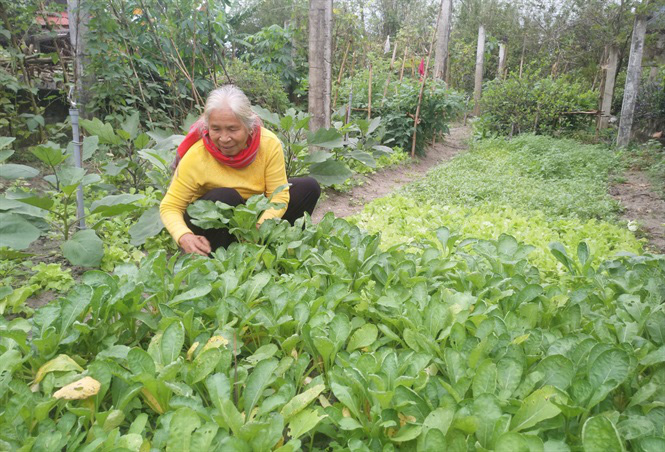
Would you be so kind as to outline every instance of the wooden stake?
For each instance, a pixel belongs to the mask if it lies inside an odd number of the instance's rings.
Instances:
[[[369,72],[368,93],[368,100],[367,119],[369,120],[371,119],[372,97],[372,77],[373,73],[372,70],[372,66],[370,63],[369,68]]]
[[[400,72],[400,77],[399,82],[401,83],[403,79],[404,67],[405,69],[405,63],[408,51],[408,47],[405,47],[403,59]]]
[[[425,69],[420,88],[419,93],[418,101],[414,121],[414,129],[413,134],[411,154],[411,158],[415,158],[415,153],[417,133],[417,128],[422,98],[423,93],[425,84],[427,79],[428,71],[434,40],[438,26],[441,14],[437,15],[437,21],[431,36],[429,49],[426,62]]]

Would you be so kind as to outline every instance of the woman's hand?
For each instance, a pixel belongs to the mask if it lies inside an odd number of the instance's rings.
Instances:
[[[198,235],[194,235],[193,233],[187,233],[180,238],[179,243],[180,247],[187,253],[193,253],[201,255],[206,256],[211,252],[211,247],[210,243],[206,237]]]

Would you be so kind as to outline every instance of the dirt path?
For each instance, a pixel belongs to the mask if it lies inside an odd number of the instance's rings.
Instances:
[[[346,217],[360,212],[366,203],[378,198],[385,196],[406,184],[422,177],[432,168],[444,161],[449,160],[457,154],[468,149],[468,141],[471,131],[470,125],[464,126],[460,124],[452,124],[450,130],[450,134],[446,136],[443,142],[438,142],[428,148],[425,156],[413,162],[367,176],[363,184],[353,188],[348,192],[328,191],[328,198],[318,205],[313,216],[313,222],[318,222],[328,212],[334,212],[337,217]]]
[[[613,186],[610,193],[621,203],[624,208],[623,218],[628,221],[637,221],[649,242],[648,248],[652,251],[658,253],[665,253],[665,200],[659,198],[653,191],[650,182],[642,171],[629,170],[625,175],[625,182]]]

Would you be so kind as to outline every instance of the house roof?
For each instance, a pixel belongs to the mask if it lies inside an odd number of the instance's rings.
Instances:
[[[48,13],[46,17],[50,25],[55,26],[62,28],[69,28],[69,21],[68,14],[65,10],[64,12],[55,13],[57,12]],[[42,26],[46,26],[45,14],[41,13],[36,16],[35,19],[38,24]]]

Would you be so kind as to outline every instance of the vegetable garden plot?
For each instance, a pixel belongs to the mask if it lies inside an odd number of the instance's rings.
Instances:
[[[210,259],[191,257],[167,259],[165,253],[153,253],[138,265],[120,265],[113,274],[90,270],[68,295],[36,311],[31,319],[0,320],[0,443],[5,449],[92,450],[130,449],[209,450],[342,450],[493,450],[608,449],[662,450],[665,440],[665,312],[665,258],[652,256],[626,257],[595,264],[585,243],[572,256],[558,247],[553,251],[570,272],[562,282],[543,282],[539,270],[525,261],[531,248],[504,234],[497,241],[471,240],[455,244],[446,228],[437,231],[438,241],[413,254],[400,245],[381,252],[379,235],[367,235],[345,221],[328,216],[317,226],[267,222],[259,232],[258,243],[235,244]]]

